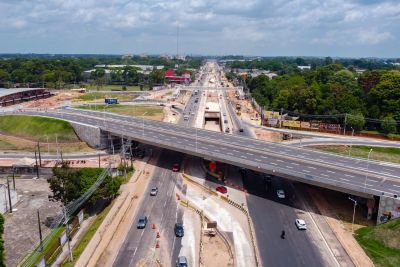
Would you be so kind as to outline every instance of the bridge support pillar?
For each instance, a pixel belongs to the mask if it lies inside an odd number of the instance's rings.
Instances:
[[[396,199],[383,196],[380,197],[379,206],[377,220],[377,224],[380,224],[388,221],[395,218],[400,218],[400,199]]]

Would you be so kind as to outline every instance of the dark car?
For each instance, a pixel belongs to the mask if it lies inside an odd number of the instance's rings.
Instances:
[[[176,223],[174,228],[175,234],[178,237],[183,237],[184,235],[184,231],[183,224],[180,223]]]
[[[180,168],[180,165],[178,164],[174,164],[172,168],[172,171],[175,172],[179,172]]]
[[[216,186],[216,191],[217,191],[223,194],[227,193],[227,188],[223,186],[218,186],[217,188]]]
[[[141,216],[138,221],[137,226],[138,229],[144,229],[146,227],[148,220],[147,216]]]

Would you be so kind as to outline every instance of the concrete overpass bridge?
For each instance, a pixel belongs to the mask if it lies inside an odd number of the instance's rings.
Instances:
[[[353,158],[289,146],[282,144],[262,141],[255,139],[214,132],[188,127],[103,112],[73,109],[66,110],[38,111],[28,110],[16,113],[2,113],[6,115],[14,114],[51,117],[69,121],[83,127],[91,128],[98,131],[99,135],[89,134],[88,139],[96,139],[100,140],[102,136],[112,135],[125,138],[160,147],[177,151],[211,160],[223,162],[260,172],[264,172],[315,185],[369,198],[373,196],[384,196],[390,198],[397,199],[400,194],[400,165],[376,161]]]
[[[210,90],[225,91],[229,91],[234,90],[232,91],[239,90],[243,90],[243,87],[241,86],[234,87],[216,86],[180,86],[180,89],[183,90],[193,91],[196,90],[203,91]]]

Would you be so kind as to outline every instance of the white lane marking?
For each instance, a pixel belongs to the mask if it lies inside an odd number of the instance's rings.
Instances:
[[[242,158],[246,158],[247,160],[247,157],[243,155],[241,155]]]
[[[333,171],[328,170],[325,172],[332,173],[336,173]]]
[[[277,164],[272,162],[269,164],[275,165],[276,167]]]
[[[278,159],[275,161],[280,162],[285,162],[282,160]]]
[[[311,166],[307,167],[310,169],[314,169],[315,171],[316,168]]]
[[[294,165],[299,166],[300,164],[292,162],[291,164]]]
[[[246,153],[247,155],[254,156],[254,154],[247,152]]]
[[[286,168],[292,169],[294,168],[290,166],[286,166]]]
[[[255,160],[259,162],[261,162],[261,160],[257,158]]]
[[[310,173],[310,171],[306,170],[302,170],[305,172]]]
[[[353,177],[351,178],[355,177],[355,176],[347,174],[344,174],[344,176],[349,177]]]
[[[347,181],[347,182],[351,180],[349,180],[344,178],[340,178],[340,180]]]
[[[394,184],[391,186],[400,188],[400,185],[394,185]],[[370,180],[368,181],[372,181],[374,180]]]
[[[229,152],[226,153],[229,155],[233,155],[233,153]]]
[[[260,156],[262,157],[261,158],[266,159],[268,158],[264,156]]]
[[[320,175],[327,177],[329,177],[329,175],[321,173]]]

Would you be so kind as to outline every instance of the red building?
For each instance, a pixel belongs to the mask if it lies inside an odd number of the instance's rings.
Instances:
[[[165,71],[165,77],[169,82],[176,83],[183,83],[187,84],[191,82],[191,73],[189,72],[185,72],[180,76],[176,76],[174,72],[175,71],[170,69]]]

